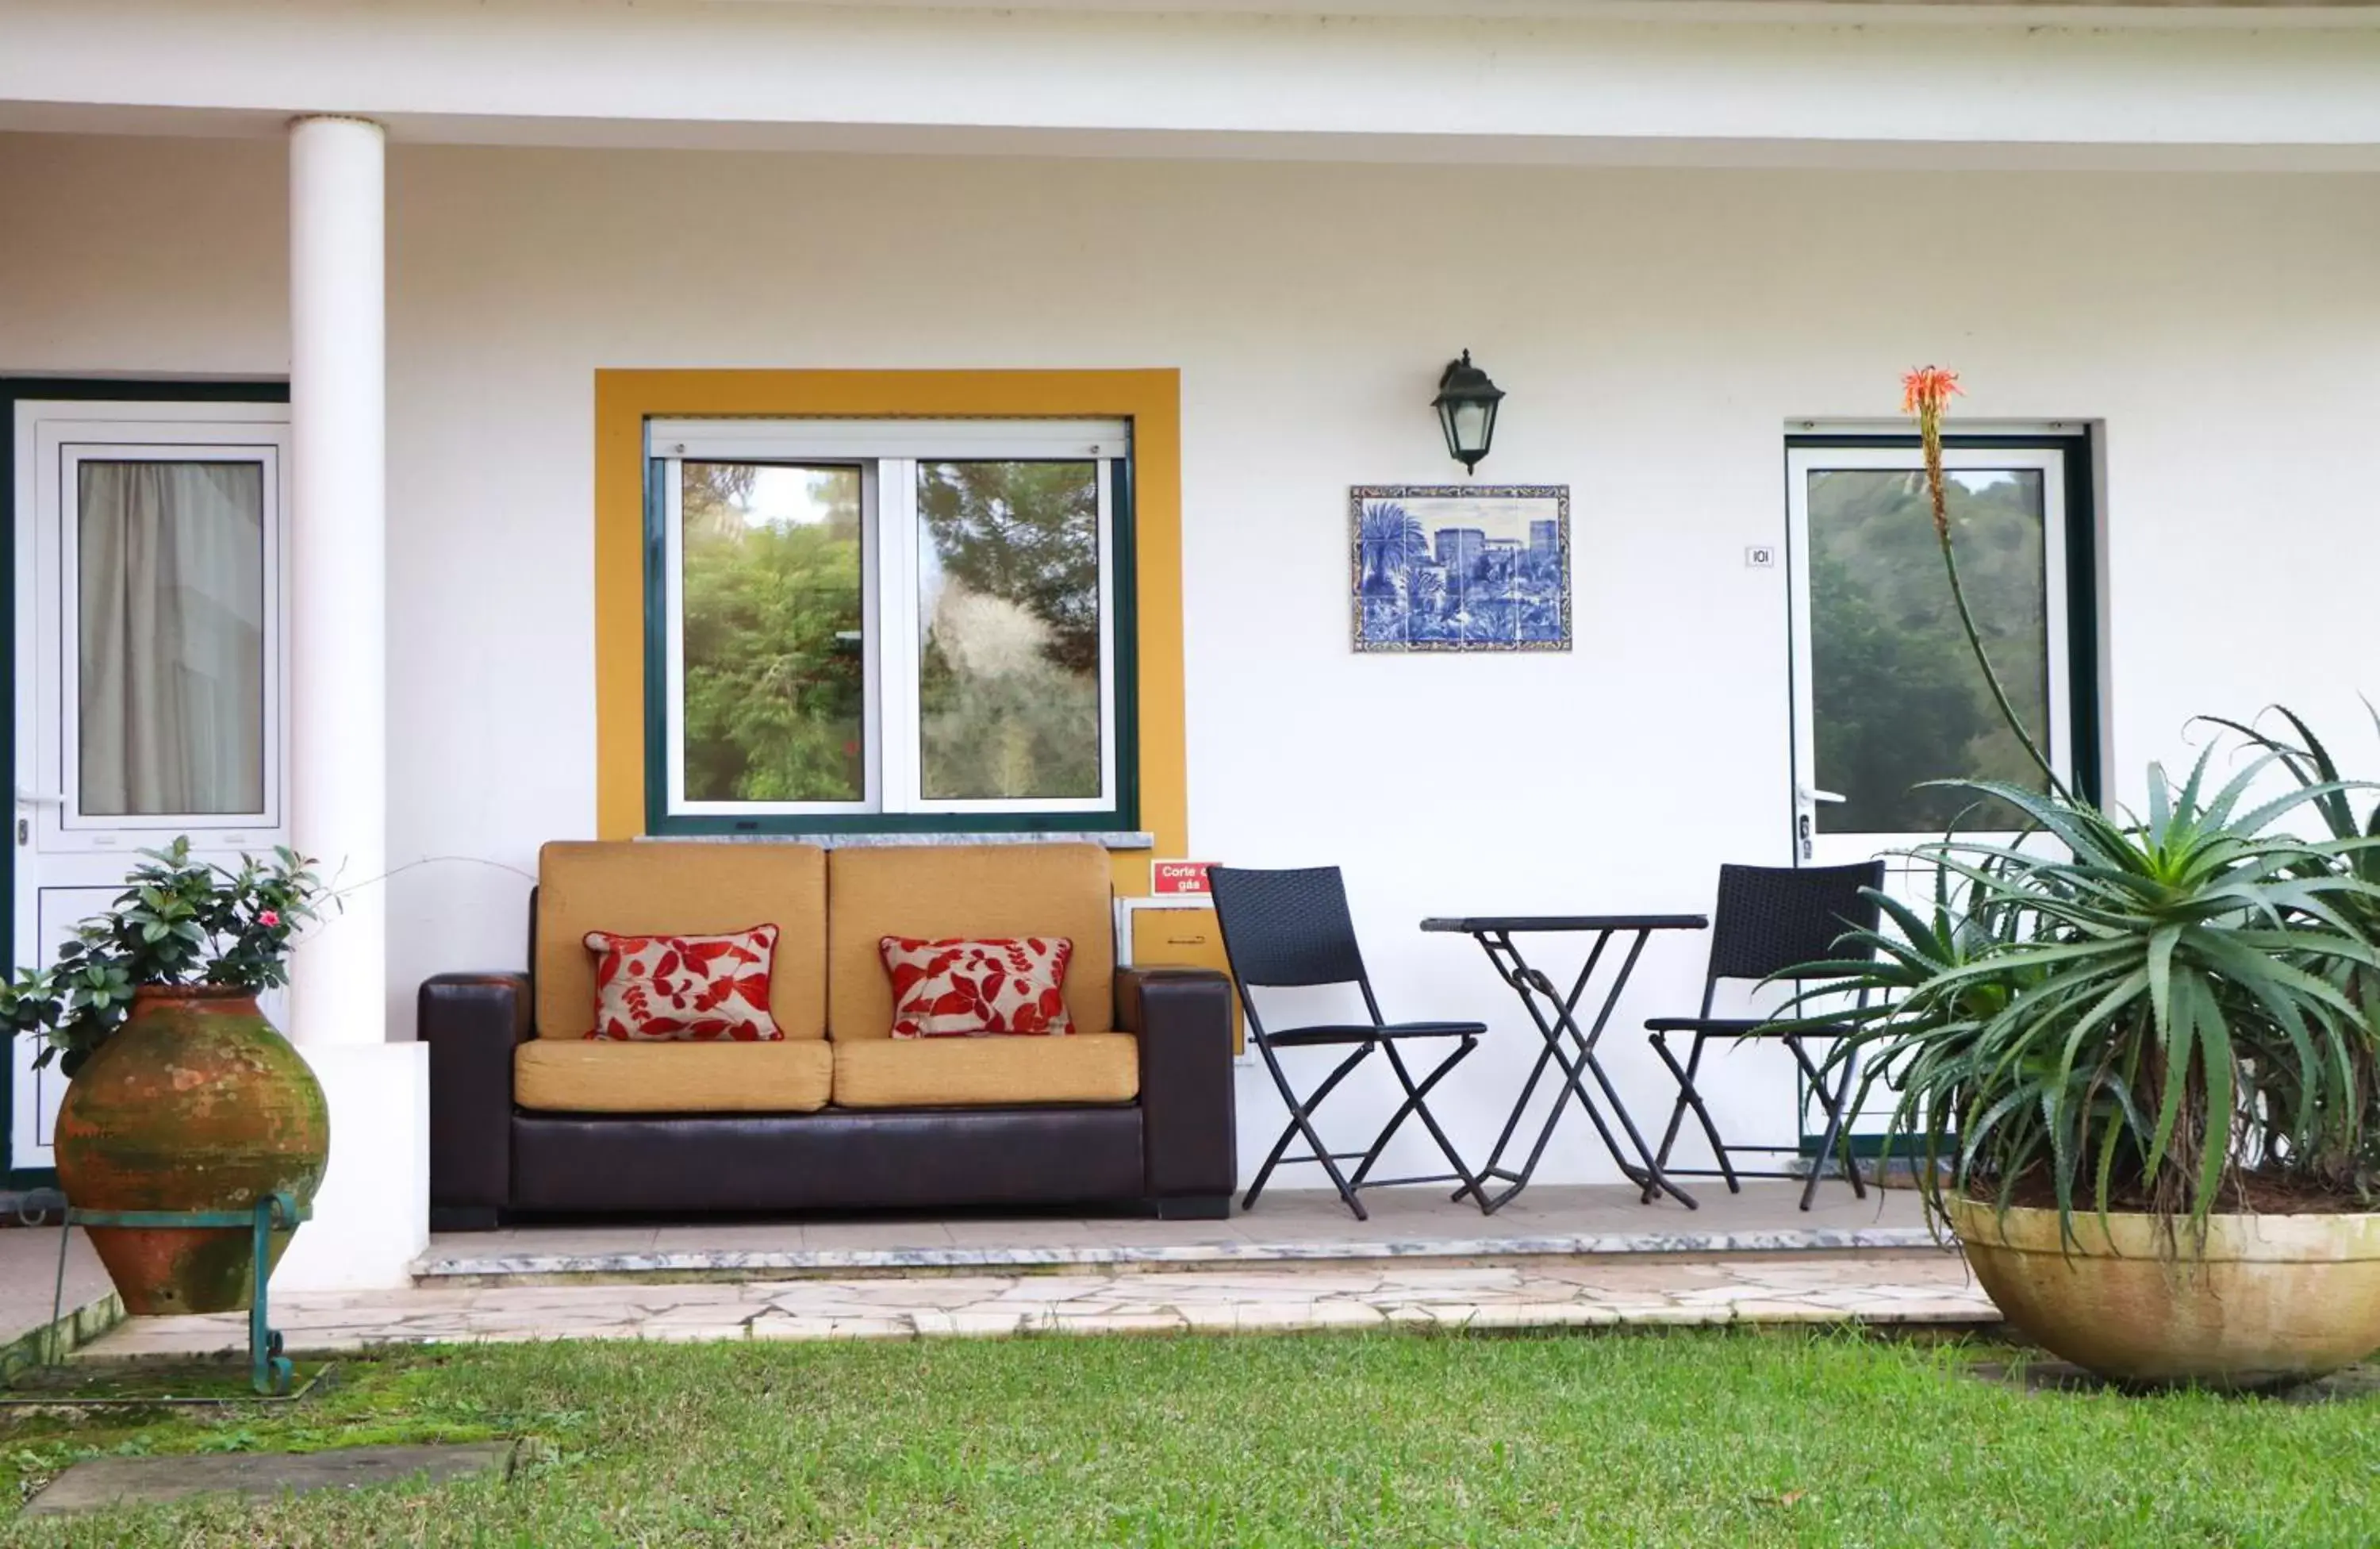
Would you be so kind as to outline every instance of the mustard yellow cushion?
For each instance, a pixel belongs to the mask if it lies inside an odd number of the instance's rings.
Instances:
[[[552,1112],[673,1114],[746,1112],[795,1113],[816,1111],[829,1101],[832,1067],[831,1048],[820,1039],[770,1043],[632,1043],[538,1039],[516,1046],[515,1065],[515,1100],[523,1108]]]
[[[877,1038],[833,1041],[833,1101],[837,1106],[856,1108],[980,1106],[1069,1103],[1123,1103],[1138,1093],[1137,1040],[1130,1034],[1108,1032],[1063,1037],[1010,1036],[901,1040]]]
[[[534,945],[537,1031],[540,1039],[579,1041],[594,1023],[595,960],[583,940],[593,930],[623,934],[722,934],[766,923],[779,927],[771,982],[771,1015],[787,1040],[816,1040],[824,1037],[826,1000],[825,854],[815,847],[771,844],[556,841],[540,850],[537,941]]]
[[[1111,871],[1106,850],[1094,844],[864,847],[835,849],[829,857],[829,1027],[833,1040],[890,1040],[894,1001],[879,949],[883,937],[943,938],[1063,937],[1074,945],[1063,990],[1077,1034],[1103,1033],[1113,1028]]]

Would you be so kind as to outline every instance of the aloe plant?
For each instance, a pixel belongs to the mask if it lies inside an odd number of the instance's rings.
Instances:
[[[2243,1203],[2250,1171],[2369,1201],[2380,1148],[2380,811],[2359,824],[2350,783],[2300,717],[2279,712],[2302,740],[2292,744],[2229,721],[2259,753],[2209,795],[2210,747],[2179,787],[2152,764],[2145,818],[2087,801],[2063,783],[2003,693],[1961,588],[1945,495],[1941,422],[1959,376],[1930,365],[1904,376],[1904,409],[1914,417],[1951,599],[2000,713],[2046,778],[2047,794],[1999,782],[1939,782],[2013,807],[2036,832],[2011,845],[1950,838],[1901,853],[1936,872],[1931,918],[1880,895],[1881,927],[1844,938],[1861,955],[1798,968],[1786,976],[1803,984],[1784,1020],[1811,1031],[1842,1031],[1825,1077],[1859,1059],[1858,1106],[1867,1108],[1880,1084],[1894,1094],[1886,1153],[1912,1156],[1931,1218],[1942,1221],[1946,1193],[1993,1197],[2004,1211],[2026,1189],[2046,1189],[2070,1241],[2078,1201],[2099,1212],[2135,1208],[2201,1229],[2222,1202]],[[2307,840],[2275,826],[2305,808],[2316,812],[2329,837]],[[2248,805],[2279,770],[2296,787]]]
[[[1946,1190],[2012,1203],[2024,1189],[2046,1190],[2070,1234],[2076,1209],[2138,1209],[2194,1226],[2240,1194],[2244,1173],[2283,1175],[2325,1193],[2370,1193],[2375,1101],[2374,984],[2380,984],[2378,838],[2361,831],[2309,841],[2275,827],[2301,808],[2345,811],[2350,786],[2270,747],[2209,795],[2210,749],[2179,786],[2152,766],[2145,818],[1999,783],[1959,783],[2018,809],[2047,842],[1997,845],[1953,837],[1908,853],[1938,870],[1932,918],[1885,896],[1881,928],[1845,938],[1873,959],[1846,957],[1794,970],[1806,985],[1795,1008],[1803,1023],[1848,1028],[1831,1060],[1860,1059],[1862,1105],[1881,1087],[1894,1094],[1888,1148],[1919,1162],[1918,1184],[1938,1220]],[[2312,775],[2279,796],[2247,806],[2277,764]]]

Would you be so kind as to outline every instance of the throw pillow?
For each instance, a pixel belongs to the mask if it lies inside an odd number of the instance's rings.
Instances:
[[[1073,948],[1064,938],[1027,938],[927,940],[885,936],[880,947],[892,987],[895,1010],[892,1036],[897,1039],[962,1036],[1032,1035],[1064,1036],[1075,1031],[1062,992]]]
[[[589,931],[583,941],[598,956],[596,1022],[589,1038],[601,1041],[771,1042],[784,1038],[770,1013],[771,970],[779,928],[766,924],[722,935],[638,935]]]

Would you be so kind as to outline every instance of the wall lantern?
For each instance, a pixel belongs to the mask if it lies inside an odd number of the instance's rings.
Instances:
[[[1468,474],[1489,452],[1500,403],[1507,395],[1474,364],[1466,348],[1459,360],[1450,362],[1442,374],[1435,403],[1451,457],[1463,463]]]

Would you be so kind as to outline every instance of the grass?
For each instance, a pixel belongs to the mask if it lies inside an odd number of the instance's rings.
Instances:
[[[2267,1399],[2027,1390],[1978,1379],[1963,1368],[2011,1353],[1986,1346],[1918,1346],[1837,1334],[1745,1331],[1499,1337],[1387,1335],[1253,1337],[1058,1338],[843,1345],[567,1344],[453,1348],[346,1364],[329,1394],[304,1406],[91,1419],[40,1415],[0,1425],[0,1464],[20,1494],[79,1457],[128,1452],[305,1448],[392,1441],[531,1437],[516,1477],[241,1506],[221,1501],[0,1530],[6,1544],[483,1544],[1179,1545],[1871,1544],[2368,1544],[2380,1531],[2380,1397],[2294,1406]]]

